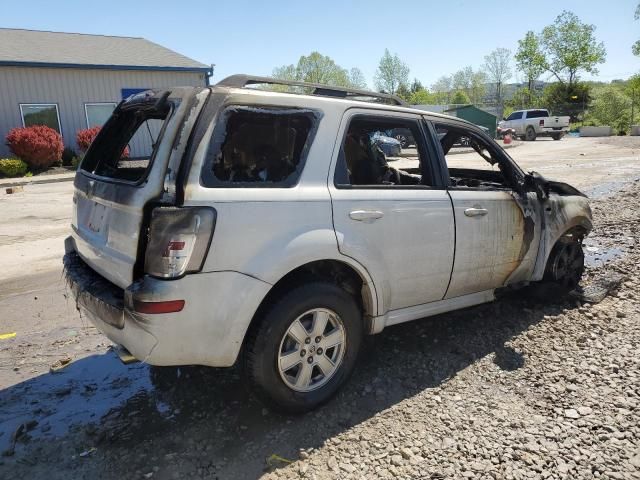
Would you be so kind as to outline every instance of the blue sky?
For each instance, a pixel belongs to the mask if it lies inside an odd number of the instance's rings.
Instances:
[[[384,2],[380,1],[357,2],[328,0],[311,2],[271,0],[267,2],[231,1],[127,1],[113,0],[94,4],[88,1],[50,1],[32,0],[20,2],[1,0],[0,27],[20,28],[143,37],[207,64],[216,63],[214,81],[234,73],[269,74],[274,67],[297,62],[298,58],[315,50],[331,57],[345,68],[360,67],[370,86],[379,60],[385,48],[399,55],[411,68],[411,75],[429,86],[441,75],[451,73],[467,65],[479,68],[486,54],[498,46],[516,50],[518,41],[527,30],[539,31],[565,9],[573,11],[585,22],[595,24],[597,38],[605,43],[608,61],[600,67],[600,76],[594,78],[606,81],[626,77],[640,70],[640,58],[631,55],[631,46],[640,36],[640,22],[633,19],[637,0],[537,0],[533,2],[458,0]]]

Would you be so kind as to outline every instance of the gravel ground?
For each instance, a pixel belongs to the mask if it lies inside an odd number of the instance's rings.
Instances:
[[[152,369],[144,365],[119,366],[112,353],[90,356],[71,365],[66,373],[38,377],[0,392],[0,411],[30,415],[35,420],[18,439],[14,454],[0,459],[0,478],[79,478],[158,479],[199,478],[329,479],[392,478],[493,478],[640,479],[640,321],[639,222],[640,182],[633,182],[615,194],[592,202],[596,227],[585,247],[590,256],[584,284],[622,274],[626,277],[620,288],[598,304],[583,303],[571,297],[541,299],[539,289],[513,293],[494,303],[394,327],[368,339],[367,348],[352,380],[331,403],[308,415],[289,417],[269,412],[244,390],[235,370],[179,369],[180,378],[167,381],[177,371]],[[0,441],[7,441],[12,432],[0,430]]]

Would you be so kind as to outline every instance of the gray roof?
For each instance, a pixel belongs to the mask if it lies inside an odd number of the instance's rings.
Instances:
[[[15,29],[0,28],[0,64],[39,64],[50,66],[104,67],[108,66],[129,68],[140,67],[147,69],[208,70],[209,66],[196,61],[145,39],[137,37],[124,37]]]

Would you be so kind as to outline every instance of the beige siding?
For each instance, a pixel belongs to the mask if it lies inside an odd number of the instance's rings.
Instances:
[[[65,145],[76,149],[75,141],[76,131],[87,127],[84,104],[102,102],[120,102],[122,88],[157,88],[190,85],[194,86],[205,85],[205,74],[191,72],[117,70],[89,70],[66,68],[29,68],[0,66],[0,157],[10,155],[4,140],[11,127],[22,126],[19,104],[24,103],[54,103],[58,105],[62,133]]]

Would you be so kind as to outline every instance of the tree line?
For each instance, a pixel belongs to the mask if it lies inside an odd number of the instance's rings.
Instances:
[[[584,23],[572,12],[564,10],[553,22],[539,32],[527,31],[514,52],[506,48],[497,48],[486,55],[480,69],[467,66],[449,75],[442,75],[428,88],[416,78],[410,81],[410,68],[397,54],[385,49],[374,76],[374,87],[377,91],[398,95],[411,104],[445,104],[490,103],[496,106],[499,113],[517,108],[547,107],[559,115],[570,115],[573,121],[587,121],[586,113],[593,106],[592,120],[600,120],[595,115],[611,119],[604,113],[629,104],[630,117],[626,121],[633,123],[636,98],[640,92],[640,81],[631,79],[623,85],[604,86],[582,81],[581,76],[586,73],[598,75],[598,66],[606,60],[606,46],[596,38],[594,25]],[[362,72],[357,66],[349,69],[337,65],[334,60],[317,52],[313,52],[307,56],[300,57],[298,63],[275,68],[272,75],[277,78],[363,89],[369,88]],[[524,86],[505,99],[505,85],[513,78],[514,70],[521,74]],[[539,80],[545,74],[554,80],[541,91],[539,87]],[[640,39],[632,47],[633,54],[640,56]],[[635,11],[635,18],[640,20],[640,2]]]

